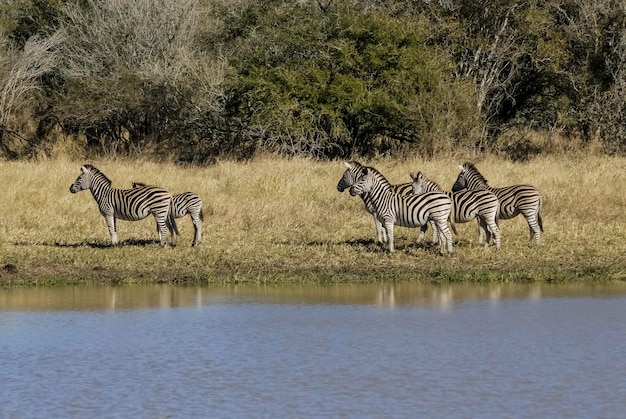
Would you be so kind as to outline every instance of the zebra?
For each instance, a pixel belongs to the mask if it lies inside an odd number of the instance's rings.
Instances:
[[[193,248],[201,243],[202,229],[202,222],[204,221],[203,204],[201,197],[195,193],[191,192],[184,192],[172,196],[172,201],[173,207],[172,209],[174,218],[181,218],[188,214],[192,220],[194,228],[194,238],[192,244]],[[133,182],[131,187],[136,188],[148,186],[146,184],[139,182]]]
[[[540,232],[543,232],[543,227],[541,214],[542,200],[541,194],[537,188],[530,185],[522,184],[505,187],[496,188],[488,186],[487,181],[472,163],[467,162],[459,166],[460,172],[452,188],[453,192],[459,191],[465,189],[485,189],[495,194],[500,202],[499,206],[498,219],[511,219],[522,213],[528,224],[530,232],[529,246],[540,244]]]
[[[157,223],[161,247],[166,244],[167,230],[171,235],[171,245],[175,247],[175,234],[179,234],[172,210],[172,198],[169,192],[162,188],[147,186],[130,189],[116,189],[111,187],[111,182],[102,172],[92,165],[86,164],[81,167],[81,173],[76,180],[70,187],[70,192],[75,193],[85,190],[90,190],[99,207],[100,212],[105,218],[111,238],[112,245],[116,245],[118,241],[116,230],[116,219],[135,221],[143,219],[150,214],[154,216]]]
[[[497,215],[499,207],[499,202],[497,196],[488,190],[464,190],[456,192],[446,192],[436,183],[425,176],[421,171],[416,174],[411,173],[410,175],[413,180],[413,193],[418,194],[429,192],[442,192],[449,196],[452,201],[454,218],[455,223],[463,223],[478,219],[479,241],[480,244],[484,233],[486,237],[485,247],[487,247],[491,239],[493,233],[496,250],[500,248],[500,232],[497,222]]]
[[[389,252],[394,252],[394,225],[412,228],[425,226],[428,221],[433,221],[437,232],[440,245],[440,253],[445,255],[446,249],[448,254],[452,254],[452,238],[447,222],[450,218],[452,230],[456,233],[454,222],[451,218],[452,202],[446,194],[435,192],[430,192],[419,195],[404,195],[394,192],[393,187],[383,175],[374,168],[369,167],[363,169],[363,174],[356,183],[351,186],[349,193],[353,196],[357,195],[370,194],[369,198],[377,218],[384,228],[388,239]]]
[[[364,169],[369,168],[356,161],[344,162],[346,168],[337,185],[337,191],[342,192],[355,184],[358,179],[364,174]],[[377,236],[378,243],[387,243],[387,238],[385,230],[375,213],[370,197],[370,193],[365,193],[360,196],[364,203],[367,212],[373,215]],[[412,193],[412,183],[401,183],[403,184],[392,185],[394,192],[403,195],[408,195]],[[421,242],[424,236],[427,228],[425,224],[421,229],[417,242]],[[437,243],[437,232],[433,228],[433,242]]]

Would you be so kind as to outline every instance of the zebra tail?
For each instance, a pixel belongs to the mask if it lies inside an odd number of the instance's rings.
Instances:
[[[538,226],[539,225],[541,233],[542,232],[544,232],[542,220],[541,213],[541,208],[542,204],[540,199],[538,214],[537,215]]]
[[[167,224],[171,227],[171,229],[176,235],[180,235],[179,230],[178,232],[177,226],[174,215],[174,204],[172,200],[170,204],[170,209],[166,220]]]
[[[204,213],[202,208],[201,207],[199,216],[201,221],[204,222]]]

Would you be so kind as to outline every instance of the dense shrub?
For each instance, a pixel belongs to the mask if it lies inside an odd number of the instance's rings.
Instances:
[[[413,153],[429,155],[461,150],[501,152],[517,159],[543,150],[524,133],[531,131],[564,133],[562,137],[600,141],[610,153],[623,153],[626,148],[626,7],[618,0],[496,0],[401,1],[397,0],[340,1],[236,0],[21,0],[0,5],[0,154],[13,159],[48,151],[60,133],[92,154],[152,155],[202,163],[220,156],[247,158],[259,150],[288,154],[307,154],[321,157]]]

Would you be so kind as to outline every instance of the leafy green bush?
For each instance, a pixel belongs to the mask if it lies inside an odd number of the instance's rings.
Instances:
[[[463,82],[452,78],[453,64],[442,49],[427,43],[432,26],[426,19],[396,18],[374,13],[354,13],[337,7],[332,13],[322,11],[312,3],[303,5],[285,4],[275,10],[257,6],[241,16],[247,23],[235,22],[229,27],[240,28],[236,32],[242,47],[232,61],[240,76],[229,80],[227,110],[232,115],[240,115],[248,124],[263,127],[265,145],[273,150],[293,154],[305,153],[328,156],[363,155],[406,147],[430,154],[439,146],[428,138],[433,127],[455,126],[459,132],[437,133],[452,138],[468,137],[470,129],[455,120],[463,117],[475,122],[471,102],[457,93],[464,90]]]

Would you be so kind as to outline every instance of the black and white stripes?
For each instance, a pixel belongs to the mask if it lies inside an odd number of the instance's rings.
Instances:
[[[485,244],[487,247],[493,234],[496,249],[500,248],[501,241],[499,228],[497,224],[497,215],[499,208],[499,201],[495,194],[487,190],[463,190],[455,192],[446,192],[436,183],[426,177],[421,171],[416,174],[411,173],[413,192],[417,194],[428,192],[441,192],[446,194],[451,198],[453,205],[452,213],[453,212],[455,223],[465,223],[475,219],[478,221],[479,237],[479,243],[482,243],[483,235],[486,237]]]
[[[519,214],[523,215],[528,223],[530,231],[530,245],[538,245],[543,228],[541,214],[542,199],[538,189],[530,185],[523,184],[500,188],[492,188],[473,165],[467,162],[463,165],[451,192],[447,192],[420,172],[410,175],[413,180],[411,194],[401,193],[376,169],[353,161],[344,163],[347,169],[336,188],[341,192],[349,186],[351,195],[359,195],[363,200],[368,210],[374,217],[380,237],[386,238],[390,251],[394,251],[393,236],[393,226],[421,227],[424,232],[427,223],[432,224],[435,236],[433,242],[439,242],[441,253],[452,253],[452,242],[447,220],[456,234],[455,224],[477,220],[479,231],[478,243],[482,243],[485,235],[485,248],[492,242],[498,250],[501,246],[501,231],[497,220],[512,218]]]
[[[116,219],[132,221],[142,220],[152,213],[156,221],[161,246],[165,246],[167,231],[171,233],[171,244],[175,246],[175,236],[178,232],[172,209],[172,198],[169,192],[161,187],[146,186],[130,189],[116,189],[111,187],[111,181],[100,171],[96,167],[87,164],[81,167],[81,173],[76,180],[70,187],[70,193],[76,193],[83,190],[90,190],[107,224],[113,246],[118,243],[116,228]]]
[[[361,178],[368,167],[363,165],[356,161],[352,161],[348,162],[344,162],[346,169],[344,172],[337,185],[337,191],[342,192],[352,186]],[[374,207],[371,201],[369,193],[365,193],[360,196],[364,203],[366,209],[373,217],[377,235],[377,239],[379,243],[387,243],[387,238],[385,230],[376,215]],[[407,195],[412,193],[412,183],[402,183],[404,184],[392,185],[392,186],[394,192],[402,195]],[[427,226],[424,226],[418,239],[419,242],[421,240],[426,230]],[[433,241],[436,237],[436,232],[433,232],[434,236]]]
[[[178,194],[172,196],[172,209],[174,218],[181,218],[188,214],[192,220],[194,228],[194,238],[192,242],[192,246],[196,246],[200,244],[202,240],[202,223],[204,219],[203,210],[203,203],[201,197],[197,194],[189,191]],[[139,182],[133,182],[133,188],[143,187],[147,185]]]
[[[395,192],[392,186],[382,174],[373,168],[365,168],[361,177],[350,187],[350,194],[362,196],[367,193],[375,215],[385,230],[388,242],[389,251],[394,253],[394,225],[413,228],[424,226],[429,221],[434,223],[438,236],[441,254],[452,254],[452,240],[450,231],[447,223],[450,217],[452,203],[449,197],[443,193],[431,192],[418,195],[411,195],[405,196]]]
[[[542,199],[540,192],[536,187],[525,184],[521,184],[497,188],[488,186],[487,181],[472,163],[467,162],[459,166],[460,172],[454,185],[452,190],[455,192],[465,189],[480,189],[487,190],[493,193],[498,197],[499,203],[499,208],[498,219],[510,219],[515,217],[520,214],[525,218],[528,224],[530,232],[529,246],[540,244],[540,232],[543,232],[543,228],[541,215]]]

